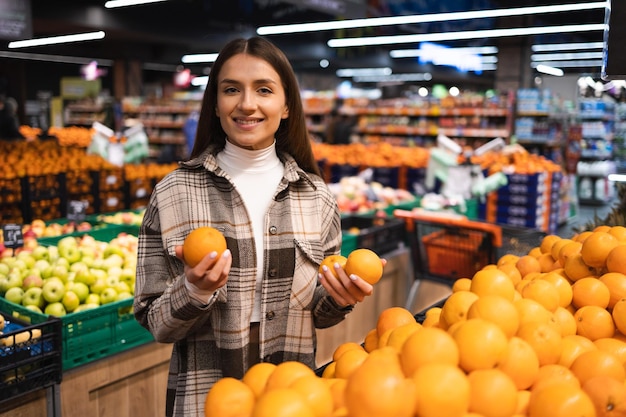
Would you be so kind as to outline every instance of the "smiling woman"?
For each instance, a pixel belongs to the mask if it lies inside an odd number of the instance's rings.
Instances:
[[[319,174],[305,122],[299,87],[293,70],[284,53],[266,39],[256,38],[231,40],[221,51],[211,69],[200,112],[191,158],[156,185],[145,213],[140,231],[134,311],[139,322],[151,331],[157,341],[174,344],[167,401],[167,416],[203,416],[206,395],[214,384],[225,377],[242,378],[249,368],[260,362],[276,364],[292,362],[315,369],[316,328],[327,328],[341,322],[356,304],[372,293],[372,285],[355,275],[348,277],[344,268],[319,268],[324,258],[339,254],[342,241],[340,216],[335,197]],[[227,250],[206,255],[195,265],[185,261],[188,250],[197,251],[183,244],[190,232],[201,227],[214,227],[225,237]]]

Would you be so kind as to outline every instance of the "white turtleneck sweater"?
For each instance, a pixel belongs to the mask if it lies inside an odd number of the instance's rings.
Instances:
[[[251,220],[256,248],[257,268],[255,302],[251,322],[258,322],[260,318],[261,283],[264,269],[264,246],[265,216],[284,173],[284,166],[277,156],[274,142],[270,147],[260,150],[249,150],[238,147],[227,141],[224,150],[217,155],[218,164],[228,173],[245,204]]]

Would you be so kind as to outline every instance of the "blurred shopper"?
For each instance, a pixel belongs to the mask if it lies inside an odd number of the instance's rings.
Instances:
[[[9,140],[24,139],[24,136],[19,132],[20,123],[17,114],[17,101],[11,97],[0,96],[0,139],[5,140]]]

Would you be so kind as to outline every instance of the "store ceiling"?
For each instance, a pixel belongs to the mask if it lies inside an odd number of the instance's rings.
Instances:
[[[425,0],[323,0],[229,0],[172,0],[154,4],[114,9],[104,9],[104,0],[31,0],[34,38],[104,29],[106,36],[104,40],[62,45],[26,48],[18,51],[106,59],[136,59],[148,63],[179,65],[183,53],[217,52],[226,41],[237,36],[253,36],[257,26],[284,23],[296,23],[349,18],[431,13],[558,4],[562,1],[526,0],[459,0],[452,2],[437,2]],[[392,60],[387,52],[399,46],[389,46],[334,49],[326,45],[327,39],[343,35],[334,31],[294,35],[277,35],[268,37],[285,51],[298,71],[323,71],[334,73],[335,69],[345,67],[368,67],[384,65],[392,66],[395,72],[417,72],[425,70],[413,60]],[[509,27],[593,23],[604,23],[604,10],[562,13],[534,17],[490,19],[380,28],[355,29],[344,32],[343,36],[362,36],[484,29]],[[542,42],[563,43],[578,41],[602,41],[602,31],[589,33],[543,36]],[[497,40],[481,40],[446,43],[451,46],[468,46],[493,45]],[[511,43],[532,43],[533,39],[522,37],[503,38],[498,42]],[[598,73],[600,68],[566,68],[567,73]],[[331,66],[320,70],[319,60],[323,58],[329,59]],[[585,0],[564,0],[565,3],[583,3]],[[0,41],[0,50],[6,49],[7,41]],[[194,72],[201,72],[203,68],[195,67]],[[400,48],[418,47],[410,44]]]

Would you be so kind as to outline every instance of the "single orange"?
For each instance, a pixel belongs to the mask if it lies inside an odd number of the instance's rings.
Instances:
[[[622,363],[618,357],[604,350],[596,349],[581,353],[571,364],[570,369],[577,377],[582,385],[589,379],[596,376],[608,376],[623,381],[626,377],[626,372]]]
[[[413,397],[417,399],[415,409],[415,416],[426,417],[464,417],[468,411],[470,403],[470,384],[468,378],[463,371],[454,365],[445,363],[430,363],[418,368],[411,378],[415,381],[415,391]],[[376,415],[372,413],[369,417]]]
[[[468,375],[468,380],[470,384],[470,400],[469,411],[478,413],[486,417],[511,417],[517,408],[517,387],[509,376],[500,369],[495,368],[493,369],[480,369],[472,371]],[[497,401],[492,400],[497,397]]]
[[[562,239],[560,236],[552,234],[548,234],[541,239],[540,246],[539,246],[542,253],[546,253],[549,254],[551,253],[551,249],[554,244]]]
[[[379,338],[388,330],[394,329],[402,325],[416,322],[414,315],[406,308],[397,306],[385,308],[378,316],[376,326],[377,334]]]
[[[537,355],[540,365],[552,364],[557,363],[561,354],[562,344],[562,337],[557,326],[552,323],[534,321],[522,324],[519,329],[516,335],[530,344]]]
[[[516,267],[514,262],[507,262],[498,266],[498,269],[506,273],[509,277],[515,286],[519,282],[521,281],[522,277],[520,272]]]
[[[567,383],[554,383],[542,389],[532,391],[528,403],[528,417],[582,417],[595,416],[595,408],[593,403],[587,394],[580,388]]]
[[[364,350],[364,348],[361,344],[354,342],[343,342],[337,346],[333,352],[332,359],[333,361],[337,361],[341,355],[349,350],[355,349],[358,350]]]
[[[527,298],[521,298],[513,302],[519,313],[520,326],[529,322],[552,322],[556,324],[556,321],[554,320],[553,313],[548,310],[541,304],[535,300]]]
[[[195,229],[188,234],[183,243],[183,256],[185,261],[189,266],[194,267],[207,255],[211,253],[216,252],[218,256],[227,249],[226,240],[223,234],[217,229],[212,227],[204,226]]]
[[[499,326],[493,323],[483,319],[476,318],[466,320],[459,323],[452,335],[456,342],[459,349],[460,358],[459,363],[460,367],[468,373],[476,369],[486,369],[496,367],[505,357],[508,344],[508,339],[506,335]]]
[[[612,337],[615,332],[615,324],[610,312],[603,308],[602,307],[590,305],[579,308],[574,314],[577,326],[577,334],[584,336],[593,341],[601,338]]]
[[[231,417],[239,417],[251,415],[255,404],[255,395],[250,387],[240,380],[232,377],[225,377],[218,380],[211,388],[208,392],[205,401],[204,413],[206,417],[218,416]]]
[[[294,361],[286,361],[278,364],[272,373],[267,378],[265,389],[265,391],[269,391],[281,388],[287,388],[296,379],[303,376],[311,375],[315,375],[314,371],[302,362]]]
[[[559,364],[547,364],[540,367],[537,376],[530,389],[532,391],[536,391],[554,383],[566,383],[579,389],[581,385],[580,382],[576,376],[569,368]]]
[[[598,278],[601,282],[605,284],[609,290],[610,295],[610,299],[607,308],[611,311],[619,299],[626,298],[626,274],[619,272],[609,272],[604,274]],[[624,244],[623,247],[626,247]]]
[[[323,266],[327,267],[336,278],[338,277],[334,265],[337,264],[343,268],[345,268],[345,266],[347,259],[346,257],[338,254],[330,255],[324,258],[324,259],[320,264],[318,271],[321,273],[323,272]]]
[[[511,378],[518,389],[521,390],[527,389],[532,385],[536,378],[540,367],[537,354],[527,341],[515,336],[510,339],[504,357],[496,367],[503,371]]]
[[[595,406],[597,417],[622,417],[626,416],[626,385],[612,377],[604,376],[597,376],[589,379],[582,385],[582,389],[588,394]]]
[[[266,384],[270,374],[275,370],[276,366],[275,364],[268,362],[260,362],[255,364],[251,367],[247,371],[242,378],[242,382],[243,382],[251,388],[254,393],[257,399],[265,389]]]
[[[400,362],[404,375],[408,377],[412,375],[420,367],[429,363],[446,363],[457,366],[459,362],[459,349],[454,339],[449,333],[442,329],[435,327],[423,328],[409,336],[402,347],[399,357]]]
[[[370,354],[363,349],[349,349],[342,354],[335,362],[334,377],[347,379],[365,360],[368,356]]]
[[[439,317],[439,326],[444,329],[447,329],[456,323],[467,319],[467,313],[472,303],[480,297],[475,292],[459,290],[460,291],[454,292],[447,298],[442,307],[441,313]]]
[[[626,298],[623,298],[617,301],[612,310],[612,317],[614,321],[616,327],[622,335],[626,335]]]
[[[608,254],[606,263],[607,271],[612,272],[618,272],[626,275],[626,246],[622,243],[611,250]]]
[[[425,327],[439,327],[439,322],[441,314],[442,308],[440,307],[431,307],[426,311],[424,321],[423,319],[422,326]]]
[[[511,263],[515,264],[519,258],[519,256],[514,254],[508,253],[503,255],[498,259],[497,264],[495,265],[500,266],[506,263]]]
[[[553,317],[557,325],[560,329],[561,336],[573,335],[577,333],[577,325],[576,320],[573,313],[571,313],[568,309],[559,306],[553,313]]]
[[[499,326],[509,338],[515,335],[519,326],[519,312],[512,301],[497,295],[485,295],[480,297],[472,303],[467,313],[467,319],[480,318],[493,322]]]
[[[606,262],[609,254],[612,249],[619,245],[619,241],[612,235],[607,232],[601,231],[594,231],[584,242],[580,252],[585,263],[591,267],[598,268],[602,268],[606,266]]]
[[[623,364],[626,369],[626,341],[622,340],[612,337],[606,338],[597,339],[593,341],[594,344],[598,349],[606,351],[615,355]]]
[[[614,236],[618,241],[622,242],[626,242],[626,228],[625,226],[615,225],[616,226],[611,226],[609,230],[608,229],[608,233]]]
[[[455,292],[461,290],[469,291],[471,283],[471,279],[469,278],[459,278],[454,281],[454,282],[452,286],[452,292]]]
[[[521,293],[522,297],[532,299],[538,302],[548,310],[554,312],[559,305],[560,297],[558,290],[551,282],[539,278],[529,282],[529,283],[522,288]]]
[[[593,277],[586,277],[580,279],[573,283],[572,288],[572,304],[577,308],[594,305],[605,309],[609,304],[611,297],[610,291],[606,284],[597,278]]]
[[[567,277],[571,281],[576,281],[582,278],[591,276],[595,276],[596,272],[595,268],[591,267],[584,261],[581,253],[576,253],[568,257],[565,262],[563,266],[564,271]]]
[[[497,269],[481,270],[476,272],[472,278],[469,290],[479,296],[488,295],[498,295],[512,301],[514,296],[515,286],[508,274],[501,270],[496,268]]]
[[[394,348],[399,351],[401,351],[403,345],[408,338],[410,336],[417,331],[421,330],[422,326],[419,322],[414,321],[400,326],[392,330],[386,342],[386,346],[390,346]]]
[[[378,337],[377,330],[378,329],[374,328],[368,331],[364,339],[364,343],[363,346],[364,348],[368,353],[373,351],[374,350],[378,347]]]
[[[571,239],[563,238],[556,242],[555,243],[551,248],[549,253],[550,253],[555,261],[559,260],[559,256],[562,249],[563,248],[569,244],[573,242],[573,240]]]
[[[570,305],[572,301],[573,295],[572,285],[567,278],[557,272],[553,271],[543,275],[538,279],[551,283],[556,289],[558,293],[558,305],[561,307],[566,307]]]
[[[313,412],[315,417],[329,417],[334,409],[334,400],[329,385],[316,375],[300,377],[292,383],[288,388],[295,390],[304,400]]]
[[[356,249],[349,253],[345,265],[345,272],[349,275],[356,275],[370,284],[375,284],[382,278],[383,272],[383,265],[379,256],[372,250],[364,248]]]
[[[516,263],[516,266],[520,272],[522,278],[528,274],[532,272],[541,272],[541,266],[537,258],[530,255],[522,255]]]
[[[570,257],[580,252],[582,248],[582,243],[573,240],[569,240],[565,245],[561,246],[558,255],[557,259],[562,266],[565,265],[566,260]]]

